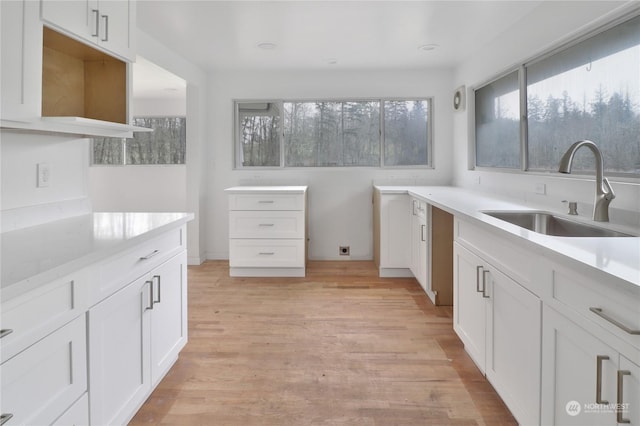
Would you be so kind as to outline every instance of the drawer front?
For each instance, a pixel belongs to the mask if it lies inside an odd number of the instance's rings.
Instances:
[[[533,256],[531,252],[502,237],[495,235],[480,227],[456,218],[454,221],[454,233],[455,241],[474,251],[487,261],[497,267],[507,275],[525,287],[530,291],[539,296],[541,291],[537,287],[538,283],[532,281],[532,277],[534,277],[537,266],[535,259],[538,256]]]
[[[8,301],[2,305],[0,326],[5,334],[0,341],[1,363],[9,359],[60,327],[86,311],[88,304],[88,294],[90,270],[84,269],[73,274],[57,280],[34,291]]]
[[[1,372],[2,399],[0,411],[4,414],[13,414],[12,418],[7,422],[7,426],[24,424],[31,425],[50,424],[75,403],[87,389],[87,371],[86,316],[81,316],[54,332],[0,366]]]
[[[298,238],[304,238],[305,233],[304,212],[300,211],[231,211],[229,214],[229,234],[230,238],[270,238],[274,239],[285,238],[293,239]]]
[[[597,282],[585,275],[559,265],[554,265],[552,272],[552,298],[556,301],[571,308],[584,317],[609,330],[625,341],[640,349],[640,334],[633,333],[640,333],[640,293],[625,292],[624,290],[613,288],[609,285]]]
[[[229,194],[229,210],[257,210],[261,211],[266,210],[304,210],[304,194],[271,194],[267,193],[263,194],[254,193],[250,194]]]
[[[91,306],[99,302],[176,254],[185,248],[186,240],[186,227],[182,226],[126,251],[122,254],[112,257],[106,261],[101,263],[97,267],[97,282],[92,284],[89,298]]]
[[[305,267],[305,248],[304,239],[279,240],[259,239],[230,239],[230,267],[272,267],[276,268],[297,267]]]

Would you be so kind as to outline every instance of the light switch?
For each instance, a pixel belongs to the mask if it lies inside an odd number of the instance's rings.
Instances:
[[[49,187],[50,183],[51,176],[51,172],[50,167],[48,163],[37,163],[37,188]]]

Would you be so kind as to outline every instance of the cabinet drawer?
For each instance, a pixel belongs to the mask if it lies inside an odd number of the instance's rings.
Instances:
[[[631,333],[630,331],[640,332],[640,294],[636,293],[626,292],[621,289],[612,288],[612,286],[597,282],[585,275],[559,265],[555,265],[552,270],[552,297],[557,301],[571,308],[581,315],[609,330],[635,347],[640,349],[640,335]]]
[[[97,266],[97,282],[92,283],[89,299],[91,306],[99,302],[134,280],[165,261],[185,248],[186,234],[185,226],[175,229],[126,251],[122,254],[115,256]]]
[[[0,366],[1,371],[2,405],[0,409],[3,414],[13,414],[12,418],[7,422],[7,426],[26,424],[31,425],[50,424],[75,403],[87,389],[87,356],[85,316],[81,316],[54,332]]]
[[[250,194],[229,194],[229,210],[304,210],[304,194],[271,194],[267,193],[263,194],[255,193]]]
[[[230,267],[259,267],[263,268],[268,267],[280,268],[285,267],[293,267],[297,268],[305,266],[305,246],[304,239],[277,240],[263,239],[230,239]]]
[[[304,211],[231,211],[229,215],[230,220],[229,229],[230,238],[270,238],[274,239],[281,238],[304,238],[305,232],[304,215]]]
[[[4,362],[84,312],[88,305],[89,269],[84,269],[73,274],[57,280],[34,291],[10,300],[2,304],[0,328],[7,334],[2,337],[0,343],[0,360]]]

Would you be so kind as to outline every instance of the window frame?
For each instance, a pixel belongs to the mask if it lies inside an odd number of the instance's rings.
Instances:
[[[528,139],[527,68],[531,65],[541,62],[557,54],[567,50],[587,40],[598,36],[606,31],[624,23],[640,17],[640,10],[629,14],[625,14],[596,27],[587,30],[583,33],[562,42],[548,49],[514,65],[471,87],[472,98],[469,103],[474,108],[468,112],[470,120],[469,131],[468,158],[469,162],[468,166],[469,170],[549,176],[550,175],[566,177],[566,176],[552,170],[530,169],[528,146]],[[520,168],[494,167],[477,165],[477,153],[475,97],[476,91],[516,71],[518,75],[520,98]],[[618,182],[637,182],[640,178],[640,173],[625,173],[605,170],[607,176],[615,177]],[[592,178],[594,171],[577,170],[571,173],[572,178]]]
[[[113,139],[120,139],[122,162],[117,164],[109,164],[95,163],[94,138],[91,138],[90,153],[90,167],[161,167],[186,166],[187,162],[187,156],[186,152],[188,143],[185,139],[185,152],[184,156],[185,162],[183,163],[148,164],[133,164],[127,162],[127,150],[126,143],[127,139],[134,139],[132,138],[110,138]],[[151,115],[137,115],[132,118],[181,118],[185,119],[185,132],[188,132],[187,123],[187,115],[169,115],[165,116]]]
[[[252,171],[267,170],[295,169],[299,170],[356,169],[362,168],[367,169],[435,169],[433,154],[434,150],[434,136],[435,96],[407,97],[397,96],[395,97],[364,97],[342,98],[265,98],[261,99],[249,98],[237,98],[232,100],[233,106],[233,136],[232,141],[233,147],[232,170],[248,170]],[[290,166],[285,164],[284,117],[279,121],[280,166],[243,166],[240,162],[241,155],[240,132],[240,122],[239,103],[270,103],[277,104],[281,114],[284,114],[284,103],[306,103],[329,102],[343,103],[352,102],[376,102],[380,102],[379,109],[379,146],[380,158],[377,165],[318,166]],[[384,133],[384,101],[424,101],[428,102],[427,149],[427,156],[428,164],[418,165],[397,165],[389,166],[384,164],[384,152],[385,148]]]

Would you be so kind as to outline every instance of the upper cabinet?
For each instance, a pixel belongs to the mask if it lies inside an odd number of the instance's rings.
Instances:
[[[135,61],[135,50],[133,44],[134,38],[132,34],[134,27],[130,24],[135,21],[135,11],[134,2],[126,0],[75,0],[71,1],[49,0],[41,0],[41,15],[44,22],[60,32],[97,46],[101,49],[115,56],[128,61]]]
[[[2,128],[76,134],[85,136],[130,137],[134,131],[150,131],[130,125],[129,102],[130,62],[134,61],[135,2],[123,0],[73,0],[61,1],[43,0],[39,3],[28,0],[0,1],[2,24],[1,78],[2,106],[0,113]]]

